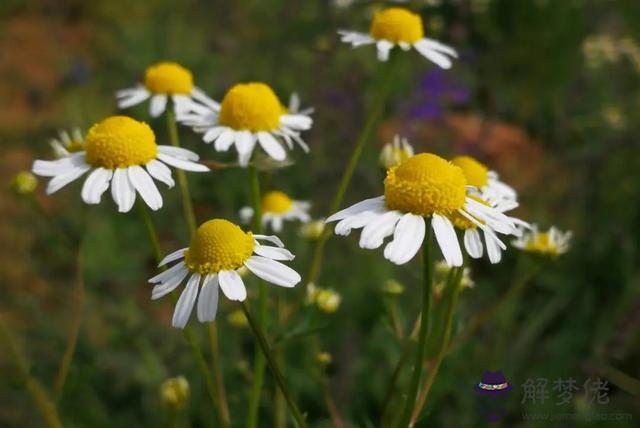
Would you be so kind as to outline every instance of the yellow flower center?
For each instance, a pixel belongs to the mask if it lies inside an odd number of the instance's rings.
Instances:
[[[293,202],[285,193],[278,191],[272,191],[265,194],[262,199],[262,209],[263,213],[271,213],[280,214],[288,212],[292,208]]]
[[[91,126],[85,140],[86,159],[89,164],[95,167],[101,167],[110,169],[121,168],[137,165],[143,165],[157,157],[157,147],[154,133],[148,125],[125,116],[111,116]]]
[[[475,229],[477,226],[477,224],[473,222],[463,215],[456,211],[449,216],[450,221],[451,220],[455,227],[465,230],[470,229]],[[486,206],[491,206],[488,202],[479,197],[475,195],[469,195],[468,197]],[[473,216],[478,223],[484,224],[484,221]]]
[[[451,162],[455,165],[461,168],[467,180],[468,184],[480,188],[486,186],[488,182],[488,168],[484,165],[473,158],[469,156],[459,156],[454,158]]]
[[[145,73],[144,85],[150,92],[158,94],[190,94],[193,89],[193,77],[191,72],[175,62],[162,62],[148,67]]]
[[[464,207],[466,194],[466,180],[461,169],[442,158],[433,154],[422,153],[408,159],[398,166],[389,169],[384,182],[386,206],[390,209],[421,215],[427,217],[435,213],[443,215],[448,215]]]
[[[528,251],[541,253],[546,254],[554,255],[559,253],[557,245],[552,241],[548,232],[543,232],[531,237],[526,244],[525,249]]]
[[[222,101],[219,119],[220,124],[236,130],[247,130],[255,132],[260,131],[270,131],[280,127],[280,118],[285,110],[277,96],[269,86],[263,83],[253,83],[239,84],[232,87],[225,95]]]
[[[215,273],[226,270],[235,270],[240,268],[253,252],[255,242],[251,232],[245,232],[238,226],[226,220],[220,219],[214,219],[204,223],[198,228],[189,248],[185,253],[185,263],[191,271],[203,274]]]
[[[384,39],[395,43],[404,42],[412,44],[424,37],[424,33],[422,20],[419,15],[402,8],[393,7],[382,10],[376,13],[372,22],[370,29],[371,36],[376,39]]]

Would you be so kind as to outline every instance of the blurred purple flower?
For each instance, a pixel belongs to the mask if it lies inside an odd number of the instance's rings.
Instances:
[[[432,69],[424,75],[413,92],[415,94],[409,102],[407,109],[409,118],[416,119],[433,119],[442,117],[447,107],[464,104],[470,99],[470,91],[468,87],[449,74],[439,69]]]

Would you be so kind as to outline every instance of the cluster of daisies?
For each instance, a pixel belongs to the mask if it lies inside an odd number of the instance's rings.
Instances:
[[[472,258],[480,258],[486,252],[491,262],[497,263],[506,247],[499,235],[518,237],[517,246],[545,252],[551,244],[559,254],[567,247],[569,237],[553,230],[547,234],[541,234],[524,222],[505,213],[518,206],[516,192],[480,162],[467,156],[446,160],[434,154],[416,154],[406,140],[397,140],[382,151],[381,162],[387,170],[383,195],[363,201],[330,216],[325,222],[337,221],[336,234],[348,235],[352,229],[361,229],[360,246],[371,250],[380,247],[386,238],[393,237],[384,248],[384,257],[396,264],[407,263],[421,248],[428,227],[432,230],[448,266],[462,266],[463,256],[456,229],[463,231],[463,247]],[[148,67],[141,82],[133,87],[116,92],[118,108],[126,109],[148,101],[150,117],[164,114],[201,135],[203,142],[218,152],[234,151],[237,155],[237,165],[244,168],[255,162],[257,149],[276,162],[285,162],[296,145],[308,153],[309,149],[301,134],[313,126],[312,109],[300,109],[300,99],[294,94],[286,107],[270,86],[261,82],[240,83],[229,88],[219,103],[195,85],[192,73],[178,63],[162,62]],[[45,191],[50,195],[86,175],[80,193],[86,204],[99,204],[108,189],[119,212],[130,212],[137,199],[154,211],[163,207],[163,200],[157,181],[171,188],[175,183],[171,168],[191,172],[210,172],[195,152],[177,146],[158,144],[155,134],[149,125],[124,115],[115,115],[96,123],[84,134],[78,130],[63,133],[51,142],[57,160],[35,160],[33,167],[34,174],[51,178]],[[247,292],[239,271],[244,268],[268,282],[283,287],[292,287],[301,281],[300,275],[282,262],[293,260],[294,256],[275,235],[253,235],[223,218],[204,222],[196,231],[189,246],[167,255],[158,266],[164,270],[149,280],[153,285],[152,298],[157,299],[175,290],[182,283],[187,281],[175,308],[172,324],[181,329],[187,324],[195,305],[198,319],[203,322],[215,319],[220,288],[227,298],[234,301],[245,301]],[[346,31],[339,32],[343,41],[355,46],[375,44],[380,61],[386,61],[395,46],[406,52],[412,48],[441,68],[449,68],[457,55],[455,49],[424,36],[422,18],[406,9],[393,7],[378,12],[374,17],[368,34]],[[279,233],[287,221],[310,222],[310,203],[292,199],[282,191],[270,191],[262,196],[261,219],[267,228]],[[246,206],[238,214],[243,223],[248,223],[255,213]],[[320,222],[306,232],[321,231],[324,223]]]

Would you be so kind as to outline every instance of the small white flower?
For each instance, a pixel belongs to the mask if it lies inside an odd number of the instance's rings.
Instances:
[[[540,232],[537,225],[533,225],[530,231],[526,231],[513,242],[514,246],[524,251],[553,256],[557,256],[565,253],[569,250],[572,233],[571,231],[564,232],[560,231],[557,227],[553,226],[546,232]]]
[[[227,91],[220,105],[198,105],[189,112],[183,112],[178,115],[178,121],[184,125],[192,127],[195,131],[203,133],[203,141],[208,144],[213,144],[215,151],[225,152],[234,145],[238,153],[239,164],[244,168],[248,165],[256,145],[260,146],[269,157],[277,161],[284,161],[287,156],[286,148],[292,150],[295,142],[307,153],[310,149],[301,137],[300,133],[311,128],[313,121],[309,115],[312,110],[308,109],[299,112],[299,99],[294,95],[291,100],[289,109],[285,108],[271,88],[263,83],[254,82],[235,85]]]
[[[359,32],[340,30],[341,41],[350,44],[354,47],[375,44],[377,49],[377,56],[380,61],[387,61],[391,50],[397,46],[403,51],[407,51],[413,48],[426,58],[444,69],[448,69],[453,65],[450,57],[457,58],[457,52],[451,47],[424,36],[423,22],[420,16],[406,9],[398,7],[391,7],[376,13],[373,20],[368,34]]]
[[[83,150],[84,146],[84,139],[82,132],[79,128],[73,128],[70,133],[65,130],[60,130],[58,134],[58,138],[52,138],[50,141],[50,145],[56,157],[59,158],[67,157],[72,153]]]
[[[216,106],[217,104],[212,100],[199,88],[193,84],[192,74],[189,70],[174,62],[161,62],[148,67],[145,73],[144,82],[133,87],[117,91],[116,96],[119,109],[126,109],[150,99],[149,113],[153,117],[158,117],[165,112],[168,101],[172,101],[176,115],[194,108],[195,101],[207,105]]]
[[[165,271],[151,278],[149,282],[155,284],[152,293],[152,300],[158,299],[173,291],[186,279],[187,283],[176,305],[173,316],[172,325],[177,328],[185,328],[197,299],[197,317],[200,322],[214,321],[217,312],[219,287],[227,298],[233,301],[244,301],[247,297],[247,290],[238,270],[244,267],[260,278],[270,283],[287,288],[293,287],[302,279],[298,273],[278,260],[289,261],[294,259],[294,255],[288,251],[277,236],[254,235],[242,231],[237,225],[222,219],[215,219],[206,222],[199,227],[189,247],[178,250],[166,256],[159,265],[160,267],[172,262],[178,262]],[[267,241],[277,246],[263,245],[258,241]]]
[[[271,191],[263,194],[261,207],[262,213],[262,223],[266,226],[270,226],[273,231],[277,233],[281,232],[284,221],[290,221],[297,220],[305,223],[310,221],[310,216],[308,212],[310,208],[310,203],[305,201],[299,201],[293,200],[283,192],[279,191]],[[240,210],[241,220],[245,223],[250,222],[253,216],[253,208],[249,207],[245,207]]]
[[[199,156],[186,149],[171,146],[157,145],[154,133],[148,125],[124,116],[112,116],[92,126],[88,133],[81,151],[72,152],[60,159],[53,161],[35,160],[32,170],[34,174],[52,178],[47,185],[46,194],[52,194],[80,177],[87,172],[92,171],[84,182],[81,193],[82,200],[88,204],[99,204],[103,194],[110,186],[113,199],[118,206],[119,212],[128,212],[132,207],[138,193],[152,210],[158,210],[164,203],[152,177],[170,187],[175,186],[171,171],[167,165],[189,171],[204,172],[210,170],[205,166],[196,162]]]
[[[517,193],[515,189],[500,180],[498,173],[492,170],[471,156],[458,156],[450,160],[453,164],[461,168],[467,180],[468,185],[475,187],[478,191],[477,193],[483,200],[487,201],[491,204],[499,204],[504,211],[514,209],[517,205]]]
[[[394,138],[392,143],[388,143],[384,145],[380,155],[380,163],[383,168],[388,169],[401,163],[405,160],[414,155],[414,150],[406,138],[402,138],[397,135]]]

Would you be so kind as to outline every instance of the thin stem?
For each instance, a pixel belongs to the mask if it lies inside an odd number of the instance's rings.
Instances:
[[[254,378],[250,395],[249,411],[247,419],[247,428],[254,428],[258,426],[258,413],[264,378],[266,363],[264,355],[258,352],[255,356],[253,373]],[[248,167],[250,191],[250,195],[253,211],[253,224],[252,228],[254,233],[262,233],[263,229],[262,221],[261,198],[261,194],[258,170],[253,166]],[[265,283],[260,280],[258,283],[258,322],[265,330],[267,326],[267,292]]]
[[[263,353],[274,377],[288,405],[290,411],[299,428],[304,428],[307,426],[305,421],[286,384],[275,358],[267,341],[258,323],[247,307],[246,303],[242,302],[242,308],[244,313]]]
[[[62,428],[55,404],[51,401],[41,383],[30,374],[30,370],[28,362],[7,330],[1,317],[0,318],[0,344],[7,349],[9,355],[13,360],[16,366],[18,373],[25,385],[26,390],[28,391],[41,414],[47,427],[52,428]]]
[[[219,408],[224,427],[230,426],[231,421],[224,383],[220,361],[221,361],[218,344],[217,324],[215,321],[209,323],[209,339],[211,355],[211,361],[214,374],[215,387],[217,392],[218,401],[220,409]]]
[[[411,382],[407,396],[406,406],[399,427],[406,427],[408,423],[413,411],[420,382],[426,344],[426,339],[428,335],[430,327],[430,315],[432,295],[432,275],[431,228],[429,224],[426,228],[423,244],[423,308],[421,316],[418,344]]]
[[[334,197],[330,205],[329,215],[335,213],[341,205],[364,148],[369,140],[376,124],[383,113],[385,102],[388,97],[393,81],[393,75],[392,73],[395,62],[395,55],[392,55],[391,59],[385,63],[380,71],[380,76],[376,83],[378,89],[375,95],[367,116],[365,123],[357,139],[356,144],[350,156]],[[308,284],[316,281],[319,274],[326,242],[331,234],[330,230],[327,228],[321,235],[317,241],[314,249],[311,263],[306,282]]]
[[[184,216],[188,226],[190,237],[194,234],[197,226],[186,175],[184,171],[180,169],[176,169],[176,176],[182,199],[182,204]],[[167,128],[171,144],[176,147],[180,147],[177,126],[172,108],[167,108],[166,112]]]
[[[76,258],[76,271],[75,286],[73,292],[73,299],[71,324],[69,330],[66,347],[55,380],[53,390],[54,397],[59,398],[62,393],[63,389],[75,352],[78,338],[82,323],[85,294],[85,288],[83,267],[84,267],[82,251],[82,246],[78,246]]]
[[[215,411],[215,415],[220,426],[226,427],[230,424],[223,417],[224,411],[221,405],[221,400],[218,399],[217,391],[212,381],[212,376],[207,365],[201,349],[195,338],[190,326],[186,326],[183,330],[183,335],[189,345],[201,375],[204,379],[208,394]],[[143,202],[138,202],[138,210],[145,224],[149,240],[153,248],[154,256],[158,264],[162,259],[162,254],[156,229],[147,209]],[[170,296],[174,305],[177,303],[177,297],[173,292]],[[162,270],[167,269],[164,266]]]
[[[437,354],[432,367],[428,374],[423,387],[420,393],[410,421],[409,426],[413,426],[426,402],[428,395],[441,366],[443,359],[447,352],[448,343],[450,338],[454,315],[460,289],[460,283],[463,276],[464,266],[455,268],[454,279],[448,284],[450,295],[447,302],[445,317],[445,321]]]

